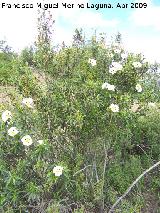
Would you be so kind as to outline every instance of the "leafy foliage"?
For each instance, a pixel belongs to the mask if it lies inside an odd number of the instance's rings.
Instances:
[[[55,52],[51,45],[50,28],[47,28],[49,21],[43,12],[40,21],[41,25],[36,52],[32,49],[26,49],[22,52],[21,57],[13,57],[8,59],[6,53],[2,53],[3,58],[0,58],[1,85],[14,86],[12,90],[4,90],[10,101],[2,102],[0,109],[2,113],[6,110],[10,110],[13,118],[5,123],[1,118],[0,125],[0,185],[1,189],[0,204],[2,212],[103,212],[103,209],[107,210],[120,194],[122,194],[138,175],[155,160],[159,159],[159,119],[160,115],[158,90],[155,79],[148,77],[152,74],[148,72],[150,65],[144,61],[143,56],[125,52],[121,45],[121,37],[119,33],[112,45],[105,47],[103,39],[92,38],[90,42],[85,40],[82,35],[82,31],[76,30],[72,47],[63,47],[59,52]],[[142,210],[142,196],[134,199],[129,199],[122,204],[123,212],[136,212]],[[22,104],[22,99],[28,97],[33,98],[34,103],[33,108]],[[122,69],[118,70],[114,73],[109,72],[113,61],[122,65]],[[22,139],[26,134],[31,136],[33,142],[29,147],[23,144]],[[14,126],[20,131],[13,138],[8,134],[8,130]],[[58,165],[63,168],[62,175],[56,176],[53,172],[53,168]],[[145,179],[139,185],[139,194],[145,190]],[[105,82],[115,86],[115,89],[101,88]],[[158,187],[156,175],[153,184],[155,191]],[[111,104],[118,105],[117,112],[111,109]],[[136,88],[137,83],[142,86],[142,91],[138,92]],[[140,63],[141,67],[135,68],[134,62]],[[124,53],[128,54],[126,58],[121,57]],[[12,71],[9,76],[4,71]],[[43,140],[42,145],[37,141]]]

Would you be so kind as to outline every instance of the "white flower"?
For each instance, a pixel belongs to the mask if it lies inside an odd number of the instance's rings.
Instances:
[[[112,112],[119,112],[119,106],[116,104],[111,104],[109,108],[110,108]]]
[[[117,62],[112,62],[111,66],[109,70],[109,73],[114,74],[118,71],[122,69],[123,68],[122,65]]]
[[[8,131],[8,136],[9,134],[12,138],[13,137],[17,134],[19,133],[19,132],[16,127],[11,127]]]
[[[126,53],[122,53],[121,55],[122,59],[126,59],[128,56],[128,54]]]
[[[121,50],[120,49],[116,49],[113,51],[117,54],[120,54],[121,52]]]
[[[93,66],[97,65],[96,64],[96,60],[94,59],[90,59],[89,57],[88,63],[89,63]]]
[[[112,62],[112,64],[110,64],[114,67],[115,67],[120,70],[121,68],[122,70],[122,65],[120,63],[116,62]]]
[[[12,117],[12,115],[10,111],[7,110],[3,112],[2,115],[2,120],[5,122],[9,119],[13,118]]]
[[[118,71],[113,67],[112,66],[109,70],[109,73],[114,74]]]
[[[115,91],[115,86],[110,84],[106,82],[102,84],[102,89],[107,89],[111,91]]]
[[[131,110],[133,112],[137,112],[140,105],[138,103],[134,103],[131,107],[130,111]]]
[[[31,98],[25,98],[22,100],[22,104],[27,106],[29,108],[33,108],[33,99]]]
[[[149,102],[148,105],[149,108],[153,108],[158,107],[155,105],[157,104],[153,102]]]
[[[108,84],[107,89],[111,91],[115,91],[115,86],[110,84]]]
[[[24,136],[21,140],[23,144],[23,145],[28,146],[29,146],[33,143],[32,138],[28,135]]]
[[[59,176],[62,175],[63,167],[59,166],[55,166],[53,169],[53,174],[54,172],[55,176]]]
[[[139,62],[134,62],[131,64],[135,67],[133,68],[141,68],[142,66],[143,65]]]
[[[39,140],[37,141],[40,145],[44,143],[44,141],[43,140]]]
[[[108,83],[103,83],[102,85],[102,89],[107,89],[107,87]]]
[[[137,92],[142,92],[142,88],[140,84],[137,84],[136,87]]]

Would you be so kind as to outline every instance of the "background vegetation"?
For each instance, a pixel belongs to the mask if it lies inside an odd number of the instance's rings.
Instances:
[[[9,213],[28,212],[44,212],[48,213],[65,212],[73,212],[77,213],[88,212],[108,212],[113,203],[123,194],[130,185],[143,171],[151,166],[160,159],[160,134],[160,105],[158,64],[152,65],[145,61],[144,56],[126,52],[122,46],[121,35],[117,35],[110,45],[106,46],[104,35],[94,36],[89,41],[85,41],[82,30],[76,30],[73,39],[72,45],[68,47],[63,44],[59,50],[52,45],[52,31],[54,24],[51,14],[40,13],[38,26],[39,36],[33,47],[28,47],[22,51],[20,55],[15,54],[2,40],[0,47],[0,112],[7,110],[11,111],[12,115],[10,122],[4,122],[1,118],[0,123],[0,204],[1,212]],[[116,213],[160,212],[159,201],[160,195],[159,168],[142,179],[123,202],[114,209]],[[112,61],[120,63],[123,67],[114,74],[109,73]],[[33,145],[27,147],[22,144],[21,139],[25,135],[30,135],[33,140]],[[29,97],[34,101],[33,109],[22,105],[22,100]],[[58,177],[54,175],[53,168],[58,165],[63,167],[63,174]],[[15,126],[20,132],[12,138],[7,132],[9,128]],[[115,91],[101,88],[105,82],[115,86]],[[110,108],[110,104],[116,104],[120,107],[118,112],[113,112]],[[136,88],[137,83],[141,85],[142,91],[138,92]],[[96,65],[89,63],[89,59],[96,59]],[[136,68],[132,65],[138,62],[142,65]],[[38,144],[37,140],[44,140],[42,144]]]

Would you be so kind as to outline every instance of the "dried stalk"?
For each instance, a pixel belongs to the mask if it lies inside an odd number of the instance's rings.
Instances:
[[[160,161],[158,162],[148,169],[143,172],[131,185],[121,197],[115,202],[111,208],[108,213],[113,213],[115,208],[120,202],[121,200],[122,202],[122,198],[123,200],[126,196],[137,183],[141,178],[149,172],[156,167],[160,165]]]
[[[107,163],[108,155],[107,157],[107,152],[105,144],[105,141],[104,143],[104,152],[105,156],[104,161],[103,172],[103,176],[102,189],[102,212],[104,209],[104,189],[105,179],[105,175]]]
[[[86,166],[82,169],[76,172],[73,176],[75,176],[86,169],[87,168],[93,165],[88,165]]]

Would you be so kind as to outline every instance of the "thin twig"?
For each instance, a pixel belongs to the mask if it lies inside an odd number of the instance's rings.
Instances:
[[[104,163],[103,172],[103,176],[102,189],[102,208],[104,211],[104,191],[105,177],[106,168],[108,156],[107,157],[107,152],[105,142],[104,143],[104,152],[105,156]]]
[[[145,150],[139,145],[136,146],[139,147],[144,153],[147,157],[148,157],[148,156]]]
[[[93,165],[94,167],[96,177],[96,181],[99,182],[99,179],[97,170],[96,161],[96,157],[95,157]]]
[[[115,208],[119,203],[120,201],[126,197],[126,196],[137,183],[142,177],[156,167],[160,165],[160,161],[158,162],[148,169],[143,172],[131,185],[121,197],[115,202],[111,208],[108,213],[113,213]]]
[[[73,176],[74,176],[85,170],[87,168],[93,165],[88,165],[86,166],[82,169],[76,172]]]

